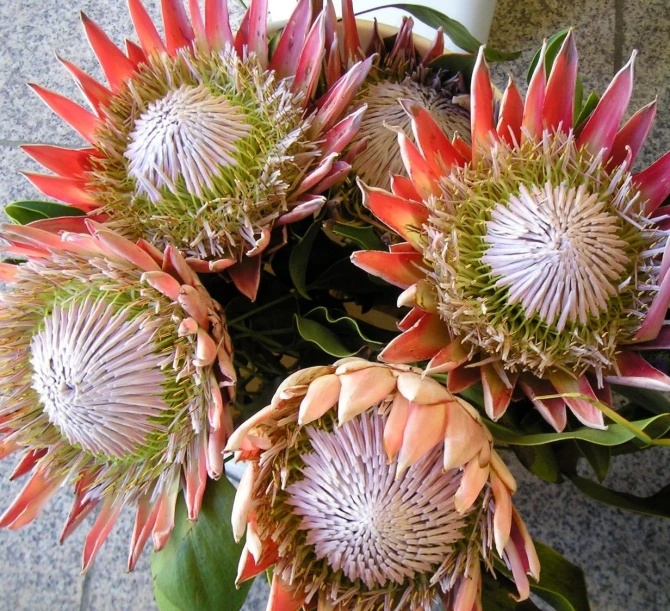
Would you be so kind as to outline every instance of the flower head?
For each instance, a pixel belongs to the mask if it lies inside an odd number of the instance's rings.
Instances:
[[[233,510],[233,531],[238,538],[247,532],[237,581],[245,580],[274,564],[274,578],[269,609],[302,608],[357,609],[364,611],[379,609],[429,610],[436,596],[441,596],[451,610],[472,611],[481,590],[481,563],[491,570],[493,547],[512,570],[522,599],[529,597],[528,573],[538,579],[539,567],[533,544],[511,501],[516,482],[492,447],[492,440],[475,410],[421,371],[407,366],[381,365],[353,357],[328,366],[301,370],[282,383],[271,404],[235,431],[227,447],[249,463],[237,493]],[[281,601],[291,601],[291,606],[283,607]]]
[[[94,508],[100,509],[86,541],[82,566],[88,568],[125,504],[137,503],[137,515],[128,564],[131,570],[150,535],[157,550],[166,544],[173,526],[176,500],[182,481],[190,519],[197,519],[208,475],[217,479],[223,472],[223,448],[233,428],[229,405],[234,395],[235,373],[232,366],[232,349],[222,308],[214,302],[177,250],[170,247],[162,254],[146,243],[134,244],[110,230],[88,220],[89,234],[64,233],[59,236],[39,228],[2,225],[0,235],[9,244],[3,251],[29,258],[20,265],[0,264],[0,279],[8,284],[0,295],[0,457],[19,452],[22,456],[13,477],[32,472],[22,491],[0,518],[0,527],[18,528],[28,524],[61,486],[74,483],[74,502],[60,539],[65,539]]]
[[[400,326],[403,333],[386,348],[382,357],[397,363],[430,359],[429,372],[449,372],[449,387],[454,393],[482,380],[488,416],[496,420],[505,412],[517,383],[549,423],[561,431],[566,424],[566,405],[586,426],[603,427],[603,418],[596,402],[611,402],[608,382],[670,390],[670,378],[650,366],[637,352],[667,345],[663,324],[670,299],[668,268],[668,221],[662,203],[670,192],[670,153],[637,175],[630,170],[655,115],[655,102],[641,109],[619,130],[632,90],[633,58],[616,76],[591,115],[581,126],[573,127],[573,104],[577,59],[572,31],[567,36],[547,80],[543,52],[529,86],[525,102],[512,81],[505,90],[497,122],[494,118],[492,86],[481,51],[473,76],[472,103],[472,147],[465,149],[441,133],[427,111],[414,104],[404,106],[411,119],[418,148],[402,135],[399,139],[409,178],[396,177],[392,194],[362,185],[364,196],[371,211],[407,241],[388,252],[361,252],[354,255],[355,264],[406,289],[398,303],[414,307]]]
[[[354,15],[353,0],[342,0],[342,30],[336,30],[335,12],[330,1],[327,22],[327,39],[337,43],[338,33],[343,39],[342,49],[332,43],[326,56],[326,76],[332,82],[353,62],[375,57],[368,77],[364,80],[352,104],[354,108],[365,106],[367,110],[346,154],[352,166],[353,174],[371,186],[389,189],[392,175],[399,174],[403,167],[402,157],[395,144],[396,134],[385,127],[390,126],[402,132],[409,132],[410,120],[398,104],[398,99],[418,104],[429,110],[442,130],[452,137],[457,134],[469,141],[470,121],[463,82],[460,77],[431,66],[431,62],[444,53],[444,32],[439,28],[433,41],[419,40],[413,33],[413,20],[405,17],[390,47],[381,35],[376,20],[369,42],[364,46],[361,40],[367,38],[365,31],[360,33]],[[339,200],[342,206],[350,208],[360,207],[360,195],[353,179],[343,184],[339,195],[333,195],[334,200]],[[454,100],[458,97],[464,100],[463,105]]]
[[[192,11],[190,20],[180,0],[161,0],[166,40],[161,39],[140,0],[129,0],[130,13],[141,46],[129,42],[127,54],[118,49],[94,22],[82,15],[85,32],[109,82],[101,84],[69,62],[61,60],[83,92],[92,109],[87,110],[60,95],[35,85],[33,90],[89,143],[90,149],[72,150],[46,145],[25,146],[25,151],[57,176],[28,173],[28,178],[44,193],[95,214],[117,232],[132,239],[142,237],[162,250],[170,243],[180,249],[199,272],[227,270],[238,288],[252,299],[256,295],[260,269],[260,255],[269,245],[273,228],[309,216],[324,204],[323,192],[348,173],[350,165],[338,158],[358,128],[364,108],[350,114],[345,113],[371,61],[355,63],[313,104],[325,49],[324,15],[313,18],[310,0],[301,0],[271,55],[268,44],[266,1],[252,0],[238,33],[231,33],[226,0],[206,0],[204,21],[196,2],[189,3]]]

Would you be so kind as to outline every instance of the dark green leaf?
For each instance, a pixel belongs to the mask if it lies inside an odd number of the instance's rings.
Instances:
[[[541,598],[552,605],[556,611],[590,611],[590,605],[583,570],[572,564],[552,548],[539,542],[535,541],[535,545],[541,566],[541,574],[539,583],[535,584],[531,581],[531,589]]]
[[[434,28],[442,27],[446,35],[460,48],[471,53],[477,53],[481,44],[461,23],[432,8],[414,4],[391,4],[380,6],[357,13],[362,14],[384,8],[396,8],[407,12],[428,25]],[[504,52],[486,47],[485,54],[486,59],[493,62],[514,60],[520,56],[520,52]]]
[[[429,63],[430,67],[437,70],[443,70],[448,73],[461,73],[465,80],[467,88],[470,88],[471,79],[477,56],[474,54],[449,53],[441,56]]]
[[[541,568],[539,582],[530,581],[531,591],[548,603],[557,611],[591,611],[583,570],[571,563],[555,550],[540,542],[534,541]],[[512,574],[501,561],[497,560],[494,567],[508,578],[512,578]]]
[[[593,444],[582,441],[575,441],[580,452],[588,462],[599,481],[603,481],[607,475],[610,466],[611,458],[611,449],[606,446]]]
[[[8,204],[4,209],[6,214],[15,224],[25,225],[34,221],[67,216],[85,216],[85,212],[75,207],[58,203],[45,201],[19,201]]]
[[[547,74],[549,74],[563,42],[569,31],[569,29],[565,29],[558,32],[549,38],[547,42],[547,46],[545,54],[545,69]],[[535,71],[541,52],[540,48],[534,55],[532,59],[527,71],[527,83],[529,83]]]
[[[543,480],[552,483],[557,483],[562,481],[561,474],[558,461],[552,449],[548,446],[544,445],[530,447],[516,446],[511,446],[512,451],[515,453],[519,460],[529,471]]]
[[[379,341],[368,336],[363,330],[367,325],[346,315],[334,315],[324,307],[320,306],[309,312],[304,317],[296,316],[298,331],[304,339],[318,345],[323,351],[332,356],[342,358],[356,354],[362,349],[367,346],[377,349],[381,348],[385,342]]]
[[[182,496],[178,503],[174,529],[167,545],[161,552],[152,554],[151,567],[156,601],[160,611],[218,611],[224,608],[228,611],[238,611],[244,603],[251,582],[246,582],[237,590],[234,584],[241,547],[234,542],[230,521],[235,489],[225,477],[216,482],[210,480],[204,495],[201,511],[197,522],[189,522],[187,512]]]
[[[519,597],[515,584],[509,579],[502,575],[498,575],[495,579],[489,572],[483,573],[482,594],[481,598],[483,611],[539,611],[538,607],[531,601],[527,600],[520,603],[516,602],[513,597]]]
[[[604,504],[617,508],[641,514],[670,519],[670,485],[666,486],[650,497],[640,497],[628,493],[616,491],[585,478],[576,475],[568,476],[573,484],[584,494]]]
[[[521,446],[535,446],[569,440],[580,440],[603,446],[616,446],[627,442],[636,437],[630,428],[618,423],[610,424],[606,430],[597,430],[586,427],[561,433],[547,433],[526,435],[514,431],[500,424],[485,420],[497,443]],[[670,414],[664,414],[647,419],[630,423],[636,428],[644,431],[664,434],[670,426]]]
[[[335,234],[351,241],[364,250],[380,250],[385,247],[374,228],[371,225],[363,226],[352,225],[343,223],[335,222],[330,225],[330,230]]]
[[[336,333],[327,327],[315,321],[296,315],[295,319],[299,334],[307,341],[314,343],[329,355],[339,358],[343,358],[352,355],[352,352],[344,346]]]
[[[307,272],[307,268],[314,241],[316,237],[321,230],[321,221],[317,219],[309,228],[298,244],[294,246],[291,252],[289,263],[289,269],[291,278],[299,294],[305,298],[310,299],[306,282]]]
[[[637,405],[652,413],[661,414],[670,414],[670,401],[661,392],[646,389],[623,386],[613,386],[614,390],[630,400]]]
[[[590,116],[594,110],[600,100],[599,94],[592,92],[588,97],[584,105],[581,109],[574,123],[576,129],[578,129]],[[580,108],[577,105],[576,108]]]

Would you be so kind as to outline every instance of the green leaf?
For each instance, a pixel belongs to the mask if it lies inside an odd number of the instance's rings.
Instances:
[[[204,496],[198,522],[188,521],[186,506],[181,495],[176,511],[175,526],[167,545],[161,552],[152,554],[151,565],[155,597],[160,611],[218,611],[224,608],[228,611],[238,611],[244,603],[252,581],[246,582],[237,590],[234,584],[241,547],[235,543],[230,522],[235,489],[225,476],[218,481],[209,481]]]
[[[320,306],[307,313],[304,317],[296,316],[296,323],[300,334],[304,339],[317,345],[329,355],[342,358],[356,354],[366,346],[379,350],[385,343],[372,338],[365,334],[362,329],[362,323],[346,315],[334,316],[326,307]]]
[[[384,244],[378,236],[374,228],[370,225],[364,226],[359,226],[336,222],[330,225],[330,228],[333,233],[349,240],[364,250],[380,250],[384,248]]]
[[[407,12],[428,25],[434,28],[442,27],[446,35],[460,48],[471,53],[478,53],[481,44],[461,23],[432,8],[414,4],[403,4],[389,4],[358,12],[359,15],[384,8],[396,8]],[[485,52],[486,59],[493,62],[514,60],[520,56],[521,52],[505,52],[486,47]]]
[[[541,566],[541,573],[540,580],[536,585],[531,579],[531,590],[544,600],[553,606],[556,611],[590,611],[590,605],[583,570],[572,564],[552,548],[535,540],[535,546]]]
[[[627,398],[637,405],[643,408],[647,411],[658,414],[670,414],[670,400],[660,392],[641,388],[637,388],[625,386],[613,386],[613,389],[619,394]]]
[[[575,121],[574,120],[575,129],[578,129],[590,116],[596,107],[600,100],[599,94],[592,92],[588,97],[584,105],[579,112]],[[577,105],[575,109],[579,108]]]
[[[532,473],[541,479],[550,483],[558,483],[562,481],[561,471],[556,456],[551,448],[545,445],[538,446],[512,446],[511,448],[518,458],[521,463]]]
[[[307,268],[314,241],[316,237],[321,230],[321,221],[317,219],[309,228],[300,241],[292,249],[289,261],[289,272],[292,280],[299,294],[306,299],[311,299],[308,293],[308,289],[306,280],[307,274]]]
[[[323,325],[315,321],[296,315],[295,318],[298,331],[301,336],[307,341],[314,343],[325,352],[330,355],[339,358],[343,358],[354,354],[344,346],[335,332]]]
[[[576,487],[584,494],[606,505],[632,512],[661,518],[670,519],[670,485],[666,486],[650,497],[640,497],[628,493],[616,491],[577,475],[570,475],[569,478]]]
[[[486,424],[493,435],[496,442],[510,445],[523,446],[535,446],[569,440],[580,440],[603,446],[614,446],[626,443],[637,437],[630,427],[619,423],[610,424],[606,430],[597,430],[586,427],[561,433],[547,433],[526,435],[512,430],[500,424],[485,420]],[[633,427],[642,431],[653,432],[659,436],[665,434],[670,426],[670,414],[665,413],[651,418],[632,422]]]
[[[25,225],[34,221],[67,216],[86,216],[85,212],[75,207],[48,201],[18,201],[8,204],[4,209],[6,214],[15,224]]]
[[[576,441],[576,445],[580,452],[588,462],[599,481],[603,481],[608,473],[611,461],[611,449],[606,446],[593,444],[582,441]]]
[[[429,65],[432,69],[439,70],[443,70],[448,73],[461,73],[466,81],[466,85],[469,91],[472,75],[477,57],[475,54],[463,53],[447,53],[433,60]]]
[[[490,573],[486,572],[483,575],[482,591],[481,598],[483,611],[539,611],[539,609],[530,599],[519,603],[512,597],[519,597],[514,582],[500,574],[496,579]]]
[[[558,32],[549,38],[547,42],[547,46],[545,54],[545,69],[547,74],[549,74],[563,42],[569,31],[569,29],[565,29]],[[534,55],[529,65],[526,76],[528,84],[530,82],[540,58],[541,49],[539,49]]]

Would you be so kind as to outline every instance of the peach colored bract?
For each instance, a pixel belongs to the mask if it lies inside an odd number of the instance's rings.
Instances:
[[[522,600],[529,596],[528,574],[539,579],[539,565],[531,539],[511,500],[517,484],[492,446],[492,438],[473,407],[458,398],[420,370],[402,365],[383,365],[352,357],[328,366],[300,370],[281,384],[270,405],[248,420],[232,435],[226,448],[248,463],[235,499],[232,520],[235,538],[247,537],[239,568],[238,583],[273,566],[273,582],[268,610],[295,611],[302,608],[355,609],[362,611],[377,609],[429,610],[437,595],[454,611],[471,611],[479,605],[482,569],[492,569],[494,549],[512,570]]]

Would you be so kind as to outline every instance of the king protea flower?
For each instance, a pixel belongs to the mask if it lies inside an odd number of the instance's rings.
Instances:
[[[449,372],[448,388],[456,393],[482,380],[487,416],[496,420],[505,412],[517,386],[557,431],[566,426],[566,405],[585,425],[602,428],[605,421],[597,403],[611,403],[610,383],[670,391],[670,379],[641,358],[639,351],[670,347],[669,327],[663,326],[670,299],[670,252],[667,247],[668,209],[660,206],[670,192],[670,153],[639,173],[632,173],[632,164],[646,137],[655,113],[655,101],[638,111],[619,129],[632,92],[633,58],[620,70],[585,124],[573,129],[573,102],[578,62],[573,32],[568,33],[548,78],[545,74],[544,51],[530,83],[525,103],[513,81],[506,89],[496,122],[489,72],[481,50],[473,75],[472,102],[472,148],[451,143],[424,109],[410,101],[402,103],[411,120],[418,148],[401,134],[398,143],[410,178],[394,177],[393,194],[362,185],[366,206],[406,241],[385,252],[356,252],[355,264],[405,289],[398,302],[413,308],[399,326],[403,333],[382,352],[382,359],[393,362],[416,362],[429,359],[428,372]]]
[[[66,60],[60,60],[79,85],[92,110],[85,109],[56,93],[33,84],[33,89],[56,114],[72,126],[90,145],[75,151],[49,145],[25,146],[27,153],[57,175],[26,174],[43,193],[96,214],[118,232],[131,239],[142,237],[162,250],[170,243],[180,249],[199,272],[227,270],[238,288],[252,299],[257,292],[262,252],[269,246],[272,229],[317,212],[326,199],[320,194],[349,173],[350,164],[338,157],[357,131],[365,108],[349,114],[345,112],[373,60],[358,62],[340,76],[316,103],[312,104],[325,53],[325,15],[313,19],[310,0],[300,0],[271,57],[268,46],[267,0],[252,0],[238,33],[231,32],[226,0],[206,0],[204,21],[197,2],[189,2],[192,17],[188,17],[181,0],[161,0],[166,41],[162,41],[140,0],[129,0],[130,15],[141,45],[127,42],[127,54],[117,48],[95,23],[82,14],[85,32],[108,80],[105,86]]]
[[[348,153],[354,173],[368,185],[389,189],[391,176],[402,171],[402,159],[395,143],[395,134],[385,127],[390,126],[409,133],[410,120],[397,103],[398,99],[408,99],[429,109],[441,129],[452,137],[456,134],[469,141],[470,121],[467,104],[454,103],[454,97],[464,93],[462,79],[430,67],[430,62],[444,54],[444,31],[439,28],[433,41],[425,46],[414,38],[412,18],[404,18],[391,49],[387,48],[375,22],[370,42],[363,48],[354,14],[353,0],[342,0],[342,26],[338,31],[332,0],[328,0],[326,34],[328,50],[326,56],[326,79],[329,84],[337,81],[348,65],[366,58],[375,58],[371,71],[361,86],[353,102],[353,108],[367,107],[359,129],[353,140]],[[340,197],[342,206],[352,207],[352,198],[360,203],[360,196],[352,180],[352,189],[345,188]],[[338,33],[343,38],[341,46],[338,41]]]
[[[269,611],[295,611],[301,608],[375,610],[379,609],[430,610],[432,601],[439,595],[449,610],[470,611],[479,607],[482,565],[492,571],[494,549],[512,571],[521,599],[529,597],[529,574],[539,579],[539,564],[531,538],[510,500],[517,484],[492,446],[492,438],[474,409],[420,370],[402,365],[382,365],[353,357],[328,366],[305,369],[293,374],[279,387],[271,403],[233,433],[227,447],[248,463],[234,501],[232,520],[235,537],[247,536],[239,566],[238,583],[274,566]]]
[[[31,473],[22,491],[0,518],[0,527],[17,529],[31,522],[55,493],[64,485],[74,484],[74,502],[61,535],[62,542],[95,508],[99,510],[84,545],[83,568],[87,570],[125,505],[138,505],[128,564],[132,570],[150,535],[157,550],[165,546],[173,527],[177,495],[183,487],[190,520],[197,518],[208,477],[217,478],[223,473],[223,449],[233,426],[229,406],[233,397],[235,378],[224,312],[209,295],[177,250],[169,246],[163,254],[146,243],[138,245],[89,220],[90,234],[63,233],[59,236],[38,228],[1,225],[0,236],[9,243],[2,251],[29,258],[19,266],[0,262],[0,280],[7,283],[0,295],[0,458],[14,453],[22,455],[11,479]]]

